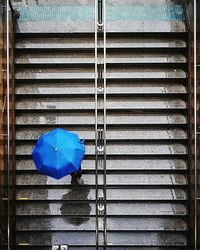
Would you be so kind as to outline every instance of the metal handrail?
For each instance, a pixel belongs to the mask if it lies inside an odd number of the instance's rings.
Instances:
[[[101,30],[103,29],[103,19],[104,19],[103,15],[103,11],[105,4],[103,4],[103,1],[105,0],[97,0],[98,2],[98,12],[97,10],[98,14],[98,20],[97,25],[98,23],[98,29]]]
[[[106,22],[105,17],[106,17],[105,10],[106,7],[105,0],[96,0],[95,3],[95,170],[96,192],[96,249],[99,250],[99,218],[100,214],[103,215],[104,220],[103,225],[104,249],[106,250],[107,244],[107,225],[106,218],[107,220],[106,205],[106,31],[105,26]],[[98,32],[104,31],[103,36],[103,41],[104,47],[103,52],[104,56],[103,57],[103,63],[98,63]],[[103,93],[103,126],[98,124],[98,94]],[[98,177],[98,170],[100,163],[103,163],[103,196],[101,197],[99,196]],[[101,155],[101,157],[98,156]]]

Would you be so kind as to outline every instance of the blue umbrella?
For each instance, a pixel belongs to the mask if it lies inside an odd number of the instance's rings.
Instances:
[[[40,173],[46,175],[59,179],[65,176],[75,172],[79,170],[81,162],[83,159],[85,152],[85,147],[83,143],[80,139],[77,134],[68,131],[63,129],[57,128],[41,136],[37,142],[33,150],[32,155],[34,161],[37,169]]]

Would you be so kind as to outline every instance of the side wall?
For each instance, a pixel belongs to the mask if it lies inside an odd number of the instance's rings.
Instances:
[[[7,17],[6,13],[7,11],[6,0],[0,0],[0,250],[7,250],[9,244],[10,248],[8,249],[14,249],[12,248],[14,237],[13,233],[14,221],[14,198],[14,184],[13,153],[13,124],[13,95],[14,95],[13,90],[14,90],[13,85],[13,34],[12,15],[9,9],[9,41],[7,46],[7,37],[8,29],[6,25],[7,21]],[[7,64],[7,53],[9,49],[9,59]],[[7,118],[9,114],[9,125]],[[6,89],[9,84],[9,90]],[[9,96],[9,104],[8,106],[8,97]],[[6,74],[8,70],[9,74]]]
[[[189,161],[190,171],[189,169],[190,177],[190,193],[188,199],[189,197],[189,212],[190,228],[189,229],[191,242],[191,249],[197,250],[198,248],[195,249],[195,241],[196,237],[195,232],[195,222],[197,214],[195,208],[196,193],[195,192],[195,153],[194,155],[195,149],[195,132],[194,119],[195,121],[194,114],[194,1],[196,0],[182,0],[184,6],[186,18],[187,18],[188,38],[188,59],[189,57],[188,66],[189,70],[188,72],[189,86],[188,84],[189,106],[189,112],[188,116],[189,128],[189,143],[188,147],[190,158],[189,156]]]
[[[196,14],[197,18],[196,22],[197,32],[196,34],[197,38],[196,71],[197,88],[196,90],[197,96],[196,94],[197,100],[197,119],[196,123],[197,127],[197,131],[196,135],[197,139],[197,169],[196,174],[197,174],[196,178],[197,190],[195,197],[195,192],[194,186],[195,180],[194,157],[194,115],[193,117],[194,111],[194,94],[193,96],[194,90],[193,86],[194,82],[194,48],[193,44],[194,40],[194,34],[193,32],[194,28],[194,24],[193,20],[194,16],[194,0],[183,0],[185,7],[186,12],[188,21],[188,25],[190,40],[189,60],[190,70],[190,84],[189,88],[190,92],[190,117],[191,125],[190,123],[191,137],[190,145],[191,151],[191,176],[191,226],[192,230],[191,233],[192,245],[192,249],[195,249],[200,249],[200,0],[195,0],[197,5]],[[194,209],[195,201],[196,196],[197,207],[196,214]],[[197,223],[197,231],[195,235],[195,226],[195,218]],[[197,242],[196,248],[194,244],[195,237],[196,236],[196,244]]]
[[[7,240],[7,228],[8,230],[7,223],[7,201],[5,198],[7,197],[6,182],[6,175],[4,157],[5,159],[4,140],[4,128],[5,130],[4,118],[6,103],[6,101],[4,97],[4,88],[5,80],[4,82],[5,72],[5,50],[4,46],[5,44],[4,40],[5,36],[5,8],[3,8],[5,5],[5,1],[0,1],[0,222],[1,220],[0,227],[1,231],[0,232],[0,243],[2,248],[6,246]]]
[[[198,0],[197,3],[197,44],[197,51],[196,49],[197,55],[197,69],[196,67],[197,75],[197,118],[198,116],[197,121],[198,121],[197,126],[197,133],[198,143],[197,147],[198,157],[198,173],[197,171],[198,177],[197,175],[198,183],[198,201],[197,199],[198,205],[198,216],[197,220],[198,226],[198,232],[197,236],[198,248],[196,249],[200,249],[200,1]]]

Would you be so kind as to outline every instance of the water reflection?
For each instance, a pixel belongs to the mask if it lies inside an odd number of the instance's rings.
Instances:
[[[79,226],[85,223],[90,219],[85,217],[80,217],[84,215],[85,216],[90,215],[91,209],[91,207],[89,203],[76,203],[78,204],[72,203],[63,203],[63,204],[60,209],[62,215],[76,215],[76,217],[65,217],[66,221],[71,224],[77,226]],[[77,186],[73,187],[69,192],[63,195],[62,200],[72,200],[70,201],[76,200],[80,200],[84,201],[88,200],[88,194],[90,193],[90,189],[83,183],[83,184],[81,187]]]

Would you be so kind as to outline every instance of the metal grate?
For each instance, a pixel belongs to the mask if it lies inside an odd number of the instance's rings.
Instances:
[[[141,20],[164,21],[180,21],[184,19],[183,9],[181,5],[152,5],[144,6],[140,5],[136,6],[131,5],[121,6],[107,6],[107,21],[112,21],[117,20],[121,21],[130,20],[140,21]],[[69,22],[90,21],[94,20],[94,6],[19,6],[15,8],[20,12],[20,21],[58,21]]]

